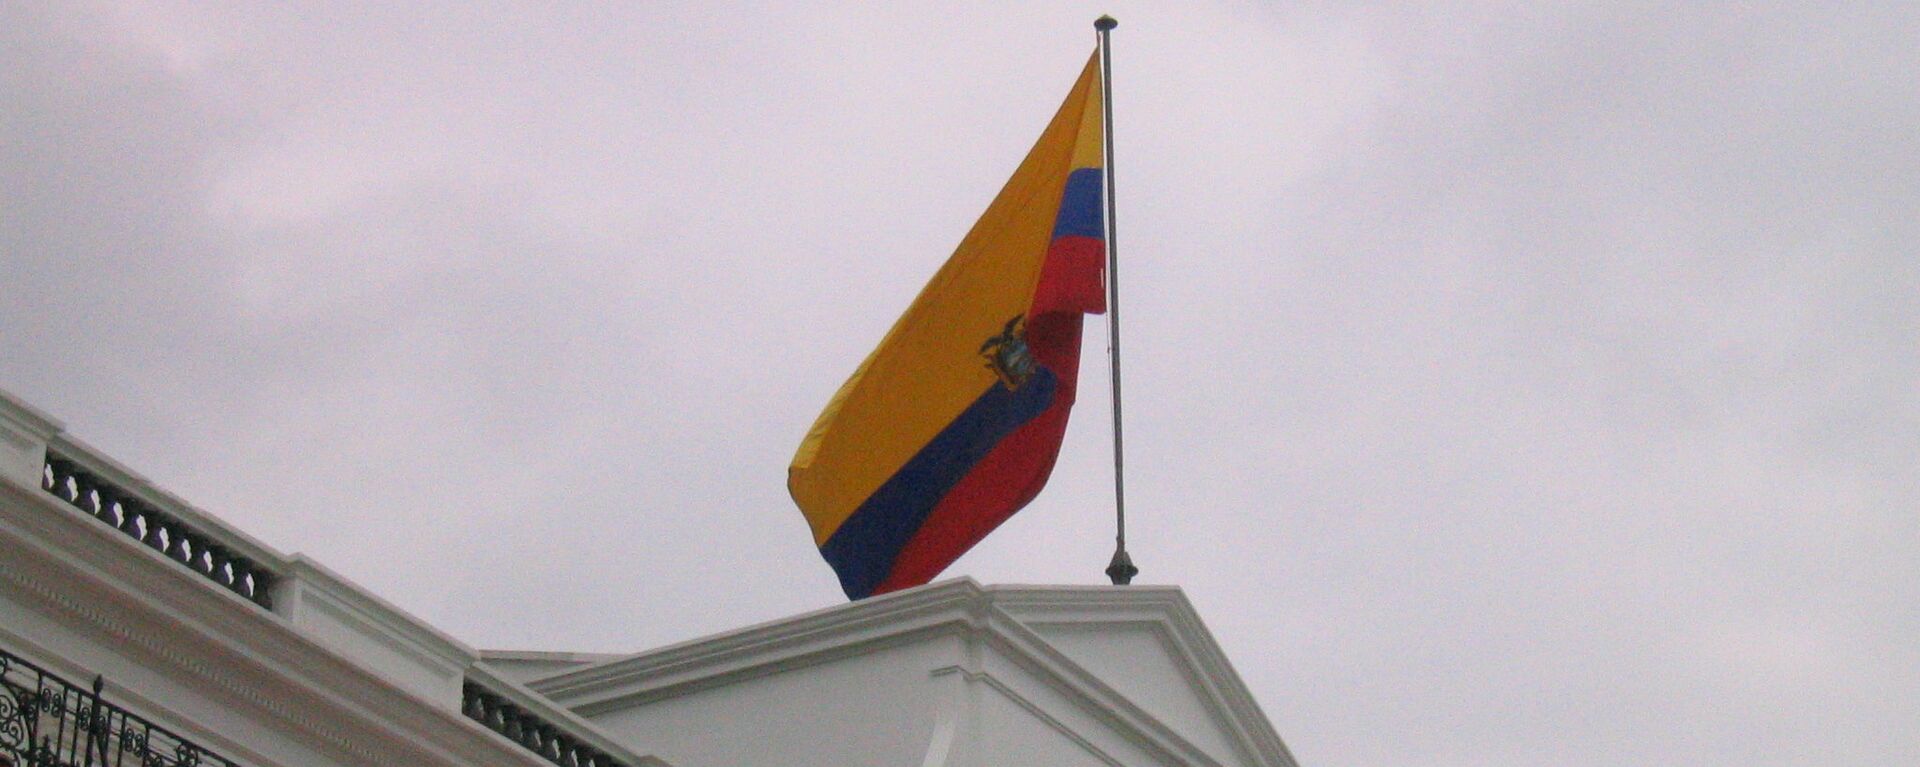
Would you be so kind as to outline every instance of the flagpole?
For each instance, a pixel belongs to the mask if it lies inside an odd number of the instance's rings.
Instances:
[[[1124,480],[1119,313],[1119,296],[1114,184],[1114,157],[1112,109],[1110,32],[1117,26],[1117,20],[1104,14],[1094,22],[1098,37],[1101,71],[1105,217],[1104,236],[1108,258],[1107,272],[1110,377],[1112,393],[1116,527],[1116,549],[1105,572],[1116,586],[1129,584],[1138,571],[1127,552],[1125,542]]]

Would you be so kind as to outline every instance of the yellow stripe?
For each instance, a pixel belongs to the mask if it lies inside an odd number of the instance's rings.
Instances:
[[[1096,85],[1088,88],[1079,123],[1079,128],[1071,161],[1071,168],[1104,168],[1103,121],[1103,97],[1101,89]],[[1098,52],[1088,64],[1089,69],[1097,68]],[[1093,82],[1097,83],[1097,74]]]
[[[838,391],[806,435],[789,469],[788,489],[811,526],[817,544],[825,542],[868,496],[996,381],[978,353],[981,343],[1000,332],[1009,319],[1028,310],[1050,240],[1067,175],[1086,151],[1086,135],[1091,131],[1093,167],[1099,167],[1098,56],[1085,67],[1076,85],[1024,161],[962,242],[872,353]]]

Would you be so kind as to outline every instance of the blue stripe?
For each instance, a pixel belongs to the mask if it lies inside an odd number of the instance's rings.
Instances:
[[[1025,384],[1011,391],[998,381],[971,404],[860,505],[820,548],[850,599],[865,598],[889,575],[899,554],[944,496],[1005,437],[1046,410],[1052,401],[1059,379],[1049,370],[1041,366]]]
[[[1067,236],[1084,236],[1099,239],[1104,238],[1102,199],[1102,171],[1098,168],[1083,168],[1072,171],[1068,178],[1052,238]]]

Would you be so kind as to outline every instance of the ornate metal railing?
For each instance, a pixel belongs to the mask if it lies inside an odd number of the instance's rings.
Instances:
[[[0,763],[14,767],[236,767],[236,763],[212,753],[194,743],[102,699],[103,678],[96,677],[89,691],[0,649]]]
[[[272,609],[271,592],[275,574],[202,532],[89,470],[81,463],[48,449],[41,486],[50,493],[154,549],[200,575],[266,608]]]
[[[469,679],[463,685],[462,712],[468,717],[562,767],[630,767],[626,763],[589,744],[513,702],[506,696]]]

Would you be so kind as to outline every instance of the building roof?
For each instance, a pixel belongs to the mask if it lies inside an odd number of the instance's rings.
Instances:
[[[548,764],[620,767],[780,764],[784,766],[913,763],[929,767],[993,764],[1293,766],[1293,759],[1179,587],[984,586],[966,577],[818,610],[631,655],[538,651],[477,651],[302,555],[282,553],[163,490],[132,470],[65,434],[62,424],[0,391],[0,612],[0,651],[69,681],[103,674],[111,702],[243,764]]]
[[[1091,716],[1103,730],[1168,764],[1293,765],[1290,754],[1180,589],[1173,586],[1105,586],[981,585],[969,578],[960,578],[786,618],[631,655],[571,667],[528,681],[529,687],[601,726],[647,717],[645,709],[735,689],[760,689],[754,682],[777,674],[786,682],[813,676],[814,696],[915,697],[926,693],[910,674],[893,690],[868,678],[856,686],[831,669],[851,658],[877,660],[891,647],[940,645],[943,640],[958,639],[953,657],[896,655],[929,677],[955,674],[998,686],[1002,697],[1022,697],[1011,678],[1045,691],[1054,704],[1030,704],[1033,716],[1061,720],[1056,707]],[[1088,733],[1072,732],[1087,748],[1098,749]]]

